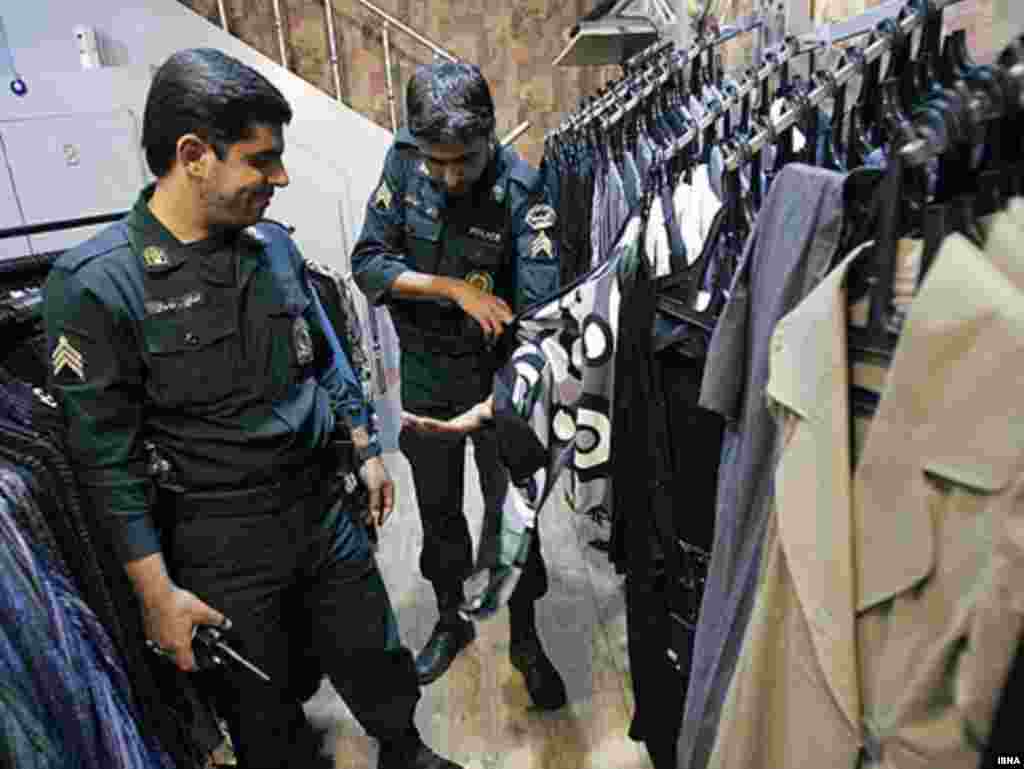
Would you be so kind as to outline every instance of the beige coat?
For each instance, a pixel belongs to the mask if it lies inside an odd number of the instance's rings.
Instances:
[[[957,235],[947,239],[913,304],[855,475],[851,478],[846,279],[854,254],[778,325],[774,335],[768,396],[781,422],[785,442],[776,471],[776,500],[763,557],[759,593],[719,726],[711,769],[852,769],[859,766],[893,769],[975,769],[1024,621],[1024,254],[1024,204],[995,222],[985,254]]]

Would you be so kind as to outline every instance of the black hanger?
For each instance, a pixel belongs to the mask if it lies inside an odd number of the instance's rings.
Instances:
[[[1004,149],[1007,155],[1007,165],[1003,180],[1004,194],[1008,197],[1015,197],[1024,194],[1024,133],[1021,129],[1022,113],[1024,113],[1024,36],[1013,41],[999,57],[998,64],[1007,75],[1006,86],[1008,110],[1001,123],[1001,129],[1004,133]]]
[[[877,355],[887,360],[891,358],[897,340],[888,323],[893,301],[893,274],[899,235],[904,159],[895,151],[889,161],[878,189],[878,204],[876,208],[876,235],[874,242],[860,258],[861,262],[857,271],[863,277],[870,300],[868,325],[863,329],[854,327],[848,330],[849,347],[853,352]]]
[[[830,168],[837,171],[843,170],[846,158],[844,128],[846,116],[848,88],[848,84],[844,82],[836,87],[833,98],[832,120],[830,141],[831,147],[827,156],[831,159]],[[836,65],[837,70],[846,65],[846,57],[841,55]]]
[[[976,65],[969,53],[967,42],[966,31],[961,29],[953,32],[944,40],[942,51],[941,62],[939,69],[944,85],[949,86],[958,80],[962,80],[970,69]]]
[[[848,160],[848,167],[855,168],[863,165],[868,155],[875,150],[880,143],[878,139],[876,130],[879,112],[878,99],[879,85],[881,77],[881,58],[867,62],[863,47],[851,47],[846,53],[862,77],[862,83],[857,101],[849,117],[849,135],[846,145]],[[864,46],[869,47],[877,41],[877,32],[871,32]]]

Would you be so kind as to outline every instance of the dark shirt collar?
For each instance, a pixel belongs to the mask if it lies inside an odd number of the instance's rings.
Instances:
[[[132,245],[146,272],[158,274],[172,271],[189,261],[194,261],[202,278],[211,282],[226,285],[235,285],[237,273],[237,259],[234,253],[234,246],[238,233],[234,231],[226,231],[192,243],[183,243],[158,220],[149,207],[156,185],[152,184],[143,189],[126,220],[130,233]]]

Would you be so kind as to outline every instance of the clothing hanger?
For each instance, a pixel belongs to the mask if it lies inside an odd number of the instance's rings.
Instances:
[[[849,117],[849,133],[846,147],[848,168],[856,168],[862,166],[871,152],[875,150],[878,143],[874,129],[878,122],[877,96],[881,77],[881,58],[867,63],[863,48],[851,47],[846,53],[862,75],[862,82],[857,101],[853,108]],[[865,42],[868,48],[878,40],[878,32],[871,32]]]
[[[1006,74],[1007,111],[998,127],[1003,133],[1004,148],[1007,156],[1007,167],[1003,179],[1004,195],[1008,198],[1024,195],[1024,133],[1021,129],[1024,100],[1024,36],[1012,41],[999,57],[997,63]]]
[[[943,82],[948,86],[958,80],[962,80],[969,70],[973,68],[976,64],[970,55],[967,43],[966,30],[956,30],[946,37],[942,45],[941,63],[939,69]]]
[[[829,167],[833,170],[839,171],[844,170],[846,154],[845,150],[844,129],[846,114],[848,91],[848,84],[844,82],[835,89],[833,98],[832,121],[830,136],[830,147],[826,157]],[[840,56],[835,69],[839,69],[846,64],[846,56]]]

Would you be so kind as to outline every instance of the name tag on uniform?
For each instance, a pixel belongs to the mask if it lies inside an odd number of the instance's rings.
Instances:
[[[147,315],[154,315],[183,309],[187,309],[202,302],[203,296],[201,292],[192,292],[182,296],[164,300],[146,300],[145,305]]]
[[[467,233],[472,237],[495,244],[500,244],[502,240],[502,234],[498,232],[490,231],[477,226],[470,226]]]

